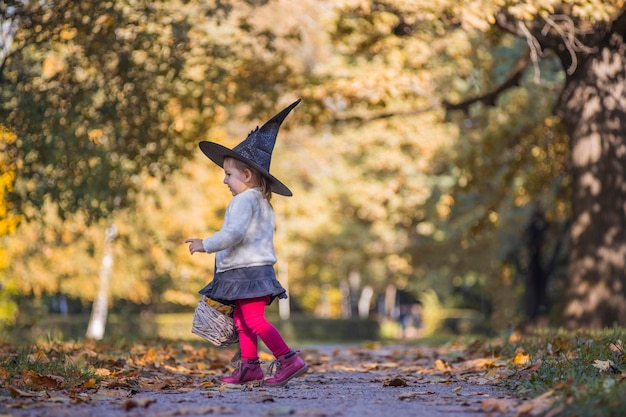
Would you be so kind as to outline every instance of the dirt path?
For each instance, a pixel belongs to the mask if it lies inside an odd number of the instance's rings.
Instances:
[[[495,416],[514,416],[516,402],[505,390],[494,385],[497,380],[495,370],[505,371],[495,364],[484,367],[480,365],[485,359],[458,360],[453,363],[436,357],[436,352],[414,347],[318,347],[303,349],[302,354],[311,366],[311,371],[282,388],[256,387],[223,387],[210,381],[174,389],[127,391],[120,391],[119,395],[105,390],[94,394],[84,403],[69,402],[62,397],[20,406],[16,403],[0,402],[0,416],[74,417],[205,416],[333,416],[350,417],[373,416],[460,417]]]

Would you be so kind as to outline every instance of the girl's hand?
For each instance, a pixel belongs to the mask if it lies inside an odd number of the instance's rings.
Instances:
[[[185,241],[185,243],[189,243],[189,248],[190,254],[192,254],[196,252],[205,252],[202,242],[202,239],[194,238],[190,238]]]

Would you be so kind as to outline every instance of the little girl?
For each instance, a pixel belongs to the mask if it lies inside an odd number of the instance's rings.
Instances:
[[[308,367],[302,358],[287,345],[275,327],[265,319],[265,307],[276,298],[287,298],[286,291],[277,280],[273,266],[277,260],[273,246],[274,214],[269,202],[272,192],[290,197],[292,192],[269,172],[271,157],[279,127],[287,115],[301,100],[297,100],[260,127],[252,131],[244,141],[231,150],[216,143],[203,141],[199,145],[204,154],[223,169],[225,173],[224,181],[233,195],[227,209],[221,230],[206,239],[192,238],[186,240],[191,254],[197,252],[216,253],[216,266],[214,280],[199,292],[212,299],[234,306],[234,323],[238,333],[241,353],[241,362],[231,375],[222,377],[221,381],[228,384],[263,383],[267,386],[283,386],[290,380],[305,373]],[[269,369],[275,368],[275,374],[264,381],[264,376],[258,356],[258,340],[259,336],[276,358]]]

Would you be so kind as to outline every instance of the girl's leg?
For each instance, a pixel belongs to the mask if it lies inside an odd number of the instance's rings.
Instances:
[[[239,301],[237,300],[234,308],[233,321],[239,337],[240,351],[240,355],[242,359],[251,360],[258,360],[258,336],[246,325],[243,311]]]
[[[274,326],[266,320],[264,313],[266,304],[269,300],[269,296],[265,296],[256,298],[237,300],[235,305],[234,316],[234,322],[239,334],[241,353],[242,358],[254,360],[258,360],[258,342],[257,335],[261,339],[276,357],[289,353],[290,349],[285,342],[280,334]]]
[[[231,375],[220,378],[223,383],[229,384],[258,383],[264,379],[264,374],[258,359],[258,336],[254,332],[247,324],[245,316],[247,309],[238,302],[236,302],[234,311],[233,320],[239,336],[241,361]]]

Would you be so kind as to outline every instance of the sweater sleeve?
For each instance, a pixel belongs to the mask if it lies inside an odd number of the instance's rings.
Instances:
[[[233,247],[243,241],[248,227],[252,219],[254,209],[252,200],[245,198],[242,193],[232,199],[227,209],[223,225],[220,231],[203,240],[203,245],[206,252],[211,253],[216,252]]]

